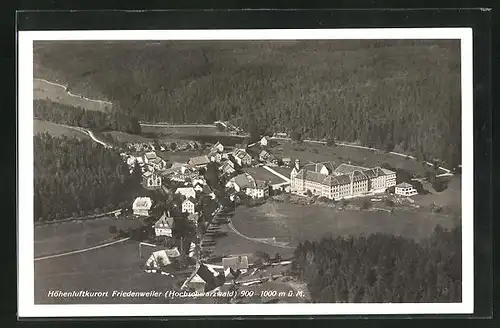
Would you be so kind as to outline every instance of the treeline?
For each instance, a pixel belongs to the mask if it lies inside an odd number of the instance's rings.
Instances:
[[[47,221],[77,217],[114,210],[122,206],[131,206],[131,193],[140,186],[140,177],[130,175],[127,165],[123,162],[118,154],[96,144],[90,140],[80,140],[66,137],[58,138],[47,133],[34,136],[34,217],[36,221]]]
[[[256,125],[261,133],[284,132],[298,132],[305,138],[341,140],[360,143],[379,148],[411,153],[422,159],[442,159],[451,167],[460,164],[461,138],[460,41],[446,40],[333,40],[329,41],[246,42],[70,42],[35,43],[35,70],[37,74],[66,83],[83,94],[103,94],[115,104],[115,110],[136,116],[143,121],[194,122],[212,123],[216,120],[229,120],[249,131]]]
[[[433,234],[428,240],[418,243],[412,240],[390,235],[378,234],[364,236],[329,238],[316,242],[306,242],[299,245],[295,251],[295,259],[293,266],[294,273],[306,282],[312,298],[313,302],[411,302],[460,302],[462,286],[461,267],[461,231],[459,227],[449,231],[437,226]]]
[[[116,111],[110,112],[111,113],[84,109],[80,107],[76,107],[47,100],[38,99],[34,101],[34,118],[38,119],[66,125],[77,126],[92,129],[90,130],[99,132],[106,131],[121,131],[134,134],[141,134],[141,129],[137,119]]]

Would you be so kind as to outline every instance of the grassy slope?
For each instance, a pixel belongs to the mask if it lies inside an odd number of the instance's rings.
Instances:
[[[105,111],[111,108],[111,104],[104,103],[100,103],[95,101],[91,101],[84,99],[80,97],[73,96],[68,94],[62,87],[50,84],[44,81],[35,79],[34,82],[34,93],[33,95],[35,100],[37,99],[48,100],[59,103],[76,107],[80,107],[84,109],[89,110]]]
[[[44,133],[48,133],[54,136],[59,137],[64,136],[82,138],[90,138],[88,135],[80,131],[75,130],[60,124],[34,119],[33,122],[33,131],[34,135]]]

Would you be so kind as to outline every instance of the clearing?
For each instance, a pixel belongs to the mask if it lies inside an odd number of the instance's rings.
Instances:
[[[408,238],[421,239],[430,235],[437,224],[447,228],[453,227],[456,221],[450,216],[431,213],[396,210],[391,213],[380,211],[338,211],[331,208],[319,206],[305,206],[287,203],[269,203],[251,208],[243,206],[238,207],[232,219],[233,226],[241,233],[249,237],[258,238],[276,238],[280,240],[288,239],[291,245],[297,245],[300,241],[311,240],[317,240],[323,237],[332,236],[341,236],[378,233],[384,233],[398,235]]]
[[[41,120],[33,119],[33,134],[35,135],[44,133],[48,133],[55,137],[60,137],[65,136],[69,137],[86,138],[90,138],[87,134],[83,132],[76,129],[71,128],[71,127],[59,124]]]
[[[120,218],[103,217],[103,218],[66,222],[51,224],[40,226],[35,226],[34,231],[34,254],[35,258],[77,250],[99,245],[114,240],[114,235],[109,232],[109,227],[114,225],[119,229],[125,229],[129,227],[137,227],[142,224],[141,220]]]
[[[35,100],[38,99],[48,100],[59,103],[76,107],[80,107],[87,110],[106,111],[110,110],[112,108],[112,104],[107,102],[89,99],[75,94],[71,94],[67,92],[64,86],[41,79],[37,79],[35,78],[33,82],[33,96]]]
[[[326,161],[333,162],[337,166],[343,163],[349,163],[363,166],[369,168],[381,165],[385,163],[392,167],[402,169],[411,172],[417,176],[424,176],[429,167],[413,159],[403,157],[377,150],[371,150],[338,145],[333,147],[329,147],[319,144],[304,142],[300,144],[295,144],[291,142],[283,141],[279,141],[277,145],[272,148],[271,152],[275,155],[282,157],[289,157],[293,161],[298,158],[302,164],[309,162],[322,162]]]

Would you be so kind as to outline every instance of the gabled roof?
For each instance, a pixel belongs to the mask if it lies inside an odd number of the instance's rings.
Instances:
[[[368,176],[361,171],[360,170],[356,170],[351,172],[350,177],[353,182],[357,182],[359,181],[368,179]]]
[[[222,258],[222,264],[225,271],[228,268],[232,268],[233,270],[240,269],[248,269],[249,265],[247,256],[240,256],[236,257]]]
[[[143,155],[149,160],[153,159],[157,157],[155,152],[148,152]]]
[[[238,175],[237,176],[232,179],[234,179],[234,183],[238,185],[240,188],[253,187],[253,179],[247,174],[243,174],[245,173]]]
[[[172,217],[166,217],[168,216],[164,213],[160,218],[155,224],[154,227],[157,228],[170,228],[172,229],[174,225],[174,218]]]
[[[263,180],[255,180],[255,188],[258,189],[262,189],[266,187],[267,185],[268,187],[268,182]]]
[[[194,204],[196,205],[198,202],[195,198],[191,197],[187,198],[182,202],[184,203],[189,201]]]
[[[211,162],[207,155],[201,155],[203,156],[194,157],[189,160],[189,164],[192,165],[205,165]]]
[[[413,187],[411,184],[404,182],[402,183],[400,183],[395,186],[396,187],[406,188]]]
[[[382,176],[385,176],[386,174],[380,167],[376,167],[371,169],[369,169],[362,172],[367,175],[370,179]]]
[[[133,207],[135,209],[145,209],[149,210],[151,208],[152,204],[152,200],[148,197],[138,197],[134,200]]]

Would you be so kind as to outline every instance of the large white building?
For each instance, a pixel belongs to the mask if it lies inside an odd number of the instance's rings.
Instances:
[[[392,171],[378,167],[370,169],[346,164],[342,164],[335,170],[331,171],[331,165],[319,164],[309,164],[301,168],[298,161],[291,173],[291,192],[299,194],[305,194],[309,192],[314,195],[325,197],[331,199],[339,199],[360,196],[364,194],[383,192],[388,188],[396,185],[396,173]]]

